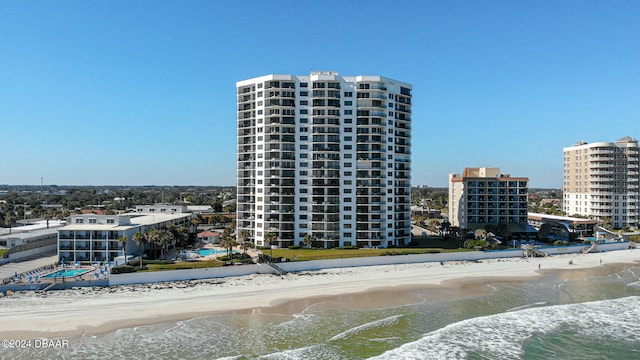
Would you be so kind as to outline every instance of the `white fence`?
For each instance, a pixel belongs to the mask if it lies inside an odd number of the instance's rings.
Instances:
[[[311,271],[334,268],[387,265],[414,263],[458,261],[474,261],[488,259],[522,257],[523,249],[513,249],[511,250],[454,252],[427,254],[384,256],[322,260],[277,263],[278,267],[288,272]],[[118,285],[204,279],[239,276],[254,274],[272,274],[276,271],[268,266],[254,265],[242,265],[216,268],[163,271],[144,273],[115,274],[110,276],[109,285]],[[577,253],[589,245],[578,245],[563,247],[543,247],[539,249],[549,255]],[[629,249],[629,242],[598,244],[594,252]]]
[[[115,285],[134,284],[175,281],[207,279],[225,277],[241,276],[259,273],[268,274],[272,274],[273,270],[267,266],[255,265],[243,265],[239,266],[233,266],[214,268],[191,269],[149,272],[137,273],[115,274],[110,275],[109,282],[110,286]]]

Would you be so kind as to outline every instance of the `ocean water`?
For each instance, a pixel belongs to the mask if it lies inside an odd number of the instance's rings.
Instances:
[[[293,315],[263,311],[208,316],[185,321],[123,329],[103,335],[68,338],[69,348],[2,350],[2,358],[42,359],[47,358],[86,359],[392,359],[640,359],[640,266],[612,266],[599,268],[599,274],[578,271],[550,274],[534,280],[483,284],[471,292],[466,289],[422,289],[406,290],[403,298],[412,300],[400,304],[376,306],[376,299],[399,296],[397,292],[355,295],[305,304]]]

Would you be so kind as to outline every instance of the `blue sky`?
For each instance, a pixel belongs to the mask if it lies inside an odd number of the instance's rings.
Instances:
[[[380,75],[413,83],[413,185],[447,186],[447,174],[469,167],[494,166],[514,176],[529,176],[531,187],[560,187],[562,182],[562,148],[578,141],[614,141],[627,135],[637,138],[640,110],[640,1],[139,1],[0,1],[0,184],[41,184],[78,185],[235,185],[235,81],[273,73],[307,74],[312,70],[332,70],[344,75]]]

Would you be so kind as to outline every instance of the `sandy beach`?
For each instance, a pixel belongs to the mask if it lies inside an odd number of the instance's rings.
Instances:
[[[603,265],[639,263],[640,250],[624,250],[602,253],[562,255],[544,258],[484,260],[480,262],[463,262],[429,263],[347,268],[285,274],[284,276],[268,275],[254,275],[219,279],[97,288],[82,288],[44,293],[22,292],[0,299],[0,336],[5,339],[26,339],[36,337],[58,337],[101,334],[121,328],[165,322],[184,320],[216,313],[278,311],[294,313],[301,304],[316,301],[320,298],[371,293],[377,301],[400,302],[408,299],[388,295],[399,288],[449,287],[482,289],[489,282],[522,280],[538,276],[549,271],[597,269]],[[588,271],[577,272],[588,277]]]

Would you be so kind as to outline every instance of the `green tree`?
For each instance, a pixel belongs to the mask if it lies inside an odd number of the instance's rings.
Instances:
[[[439,233],[440,223],[439,219],[434,219],[436,218],[432,219],[429,219],[428,222],[427,229],[433,233]]]
[[[609,230],[613,228],[612,218],[608,216],[602,216],[604,217],[600,217],[598,223],[603,227]]]
[[[304,236],[303,241],[304,246],[309,247],[311,247],[316,239],[313,233],[309,232]]]
[[[424,216],[420,215],[415,215],[413,219],[415,221],[417,226],[422,227],[424,226],[424,221],[425,223],[426,219]]]
[[[272,232],[269,232],[265,234],[265,240],[269,243],[270,247],[271,245],[275,245],[274,243],[277,237],[277,234]]]
[[[12,227],[15,223],[17,219],[16,215],[15,214],[11,209],[10,211],[6,212],[4,218],[5,225],[9,228],[9,235],[10,233],[11,235]]]

